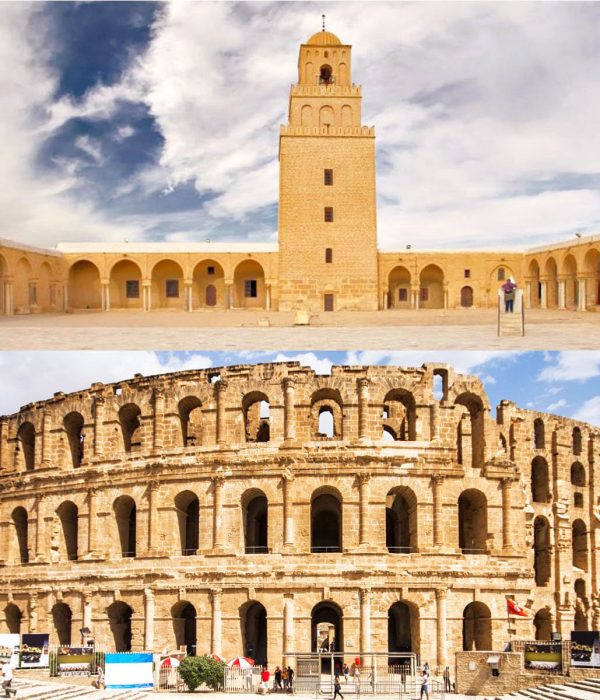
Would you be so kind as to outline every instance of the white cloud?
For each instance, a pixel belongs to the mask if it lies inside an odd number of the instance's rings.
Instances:
[[[189,369],[209,368],[213,362],[205,355],[192,353],[184,355],[171,354],[163,358],[162,363],[155,352],[106,352],[97,351],[75,352],[32,352],[20,351],[0,353],[0,376],[3,389],[0,395],[0,415],[16,412],[21,406],[30,402],[51,398],[54,393],[60,391],[67,393],[87,388],[94,382],[108,383],[131,378],[136,372],[146,376]]]
[[[317,374],[324,375],[330,375],[333,364],[329,359],[317,357],[313,352],[306,352],[304,353],[291,354],[279,353],[274,357],[273,362],[298,362],[303,366],[311,367]]]
[[[558,401],[551,403],[546,407],[546,411],[549,412],[553,412],[567,405],[567,401],[564,399],[559,399]]]
[[[584,381],[600,375],[600,352],[588,351],[577,351],[573,352],[559,352],[555,356],[547,355],[545,359],[548,364],[538,375],[538,380],[548,382],[575,381]]]
[[[572,416],[575,420],[579,420],[593,424],[593,425],[600,426],[600,396],[596,396],[587,400]]]

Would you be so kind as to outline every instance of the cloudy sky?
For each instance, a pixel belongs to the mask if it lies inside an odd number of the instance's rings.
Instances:
[[[364,352],[245,352],[239,353],[219,352],[197,353],[115,352],[0,352],[0,415],[13,413],[29,402],[50,398],[57,391],[71,392],[87,388],[94,382],[112,382],[130,378],[138,372],[146,376],[167,372],[248,363],[295,360],[321,374],[329,374],[332,365],[396,365],[417,367],[428,361],[450,363],[458,372],[475,374],[483,380],[493,411],[502,399],[510,399],[522,407],[571,417],[600,426],[600,352],[531,352],[521,353],[477,351],[403,352],[368,351]]]
[[[289,85],[296,80],[297,46],[320,28],[320,13],[326,12],[328,28],[353,45],[354,79],[364,86],[363,122],[377,128],[379,239],[383,248],[525,246],[600,231],[600,3],[291,3],[287,2],[55,3],[1,2],[0,7],[0,142],[0,236],[38,245],[80,240],[275,241],[277,224],[278,126],[285,122]]]

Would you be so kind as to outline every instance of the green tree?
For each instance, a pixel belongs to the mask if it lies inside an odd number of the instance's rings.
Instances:
[[[179,667],[179,674],[190,692],[194,692],[200,685],[205,685],[214,690],[217,690],[222,687],[224,678],[224,663],[207,656],[198,656],[196,657],[187,657],[183,659]]]

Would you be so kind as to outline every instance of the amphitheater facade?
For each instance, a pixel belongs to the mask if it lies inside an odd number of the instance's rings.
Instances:
[[[0,420],[0,631],[50,632],[52,643],[80,643],[80,629],[88,626],[98,647],[126,650],[187,648],[231,657],[242,652],[275,664],[298,653],[315,651],[325,634],[335,649],[350,654],[412,652],[442,668],[462,649],[500,649],[507,639],[544,639],[600,626],[598,587],[600,501],[597,486],[598,427],[500,402],[494,420],[480,379],[455,373],[447,364],[426,364],[419,368],[335,366],[327,377],[294,362],[236,366],[129,379],[35,402]],[[506,597],[526,607],[529,617],[507,620]]]
[[[417,251],[418,241],[404,242],[396,252],[377,249],[375,128],[361,124],[362,90],[351,79],[351,48],[333,34],[325,31],[313,35],[299,48],[298,81],[289,91],[289,123],[281,127],[279,139],[280,177],[278,239],[276,243],[62,243],[52,250],[31,248],[7,239],[0,239],[0,314],[47,312],[51,311],[174,308],[188,311],[237,308],[288,310],[301,308],[313,311],[482,307],[496,306],[499,286],[512,275],[522,288],[527,307],[596,310],[600,304],[600,236],[574,237],[568,241],[527,250],[461,250]]]

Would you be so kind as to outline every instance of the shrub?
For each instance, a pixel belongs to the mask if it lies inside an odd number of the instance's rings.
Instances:
[[[200,685],[205,685],[214,690],[217,690],[222,687],[224,678],[224,664],[208,656],[198,656],[196,657],[187,657],[183,659],[179,667],[179,674],[190,692],[194,692]]]

